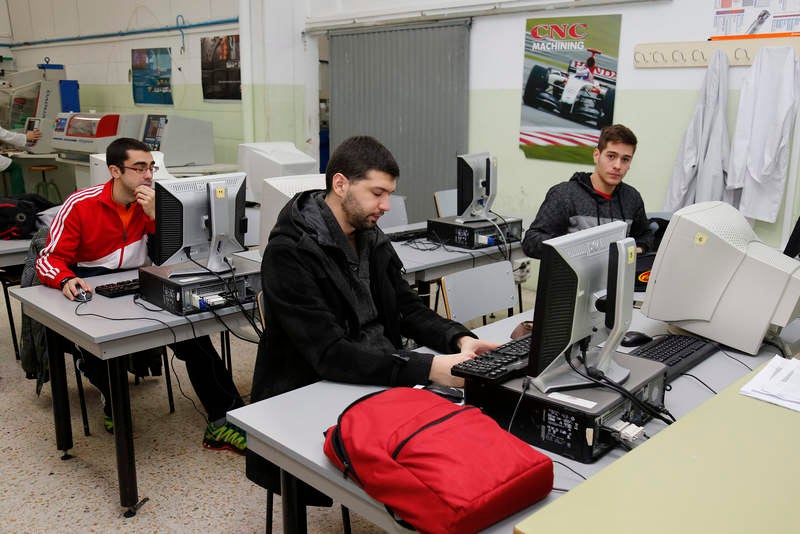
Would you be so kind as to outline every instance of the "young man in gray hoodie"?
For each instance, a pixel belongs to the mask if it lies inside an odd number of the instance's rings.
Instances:
[[[530,257],[541,258],[543,248],[542,241],[616,220],[624,220],[628,225],[628,235],[636,240],[638,252],[645,253],[652,250],[654,235],[650,227],[641,196],[635,188],[622,182],[629,168],[636,148],[637,140],[632,131],[623,125],[617,124],[603,129],[593,154],[595,169],[593,173],[577,172],[569,180],[553,186],[548,192],[530,228],[526,231],[523,242],[523,250]]]

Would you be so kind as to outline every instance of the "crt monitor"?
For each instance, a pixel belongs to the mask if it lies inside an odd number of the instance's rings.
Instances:
[[[497,161],[488,153],[457,155],[457,222],[464,223],[492,220],[489,214],[497,189]]]
[[[618,365],[612,355],[629,324],[633,301],[633,287],[635,276],[635,241],[626,237],[627,224],[622,221],[616,221],[545,241],[540,266],[529,355],[528,374],[537,388],[544,393],[590,385],[591,381],[575,373],[566,361],[567,355],[577,367],[584,366],[578,359],[586,352],[585,367],[595,368],[614,381],[620,383],[627,379],[630,371]],[[603,304],[611,301],[609,313],[618,314],[617,319],[607,319]],[[615,294],[613,299],[605,300],[607,288]],[[609,257],[613,260],[609,285]],[[602,349],[596,346],[603,341],[607,341]]]
[[[141,129],[140,140],[150,147],[151,151],[160,151],[165,154],[166,164],[171,167],[210,165],[214,163],[213,125],[210,121],[185,117],[169,114],[149,114],[144,117]]]
[[[247,174],[247,201],[260,204],[262,200],[262,185],[265,178],[300,175],[319,172],[318,166],[315,159],[301,151],[292,142],[256,142],[254,143],[243,143],[238,145],[238,170]]]
[[[156,231],[151,253],[154,264],[167,265],[191,261],[206,262],[205,268],[190,267],[186,272],[223,272],[229,270],[227,256],[245,249],[244,237],[247,227],[247,220],[245,216],[245,175],[241,173],[232,173],[158,181],[154,182],[156,197]]]
[[[260,211],[259,247],[262,255],[266,246],[270,233],[276,222],[278,215],[288,202],[298,193],[310,190],[325,189],[326,185],[325,174],[309,174],[305,175],[273,177],[263,180],[262,191],[262,201]]]
[[[744,216],[729,204],[717,201],[699,203],[682,208],[673,215],[663,237],[652,268],[641,310],[648,317],[666,322],[698,335],[750,354],[757,354],[765,337],[775,335],[800,313],[800,262],[765,244],[759,239]]]

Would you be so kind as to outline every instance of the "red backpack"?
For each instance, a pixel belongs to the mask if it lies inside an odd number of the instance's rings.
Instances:
[[[472,405],[460,406],[423,389],[393,388],[368,395],[356,400],[341,413],[337,423],[325,432],[324,452],[338,468],[396,515],[420,532],[451,534],[476,532],[544,498],[553,488],[553,469],[551,459],[499,427],[496,422]]]

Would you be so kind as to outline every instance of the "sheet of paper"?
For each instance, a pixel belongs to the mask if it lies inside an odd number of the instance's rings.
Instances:
[[[800,360],[792,359],[785,359],[776,355],[761,371],[740,389],[741,394],[756,398],[795,410],[800,412]]]

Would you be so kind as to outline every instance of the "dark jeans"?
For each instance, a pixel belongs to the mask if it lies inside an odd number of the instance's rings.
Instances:
[[[190,381],[208,416],[209,421],[215,421],[224,418],[227,411],[243,406],[243,402],[230,375],[208,336],[203,336],[169,345],[177,358],[185,362]],[[109,378],[107,364],[95,356],[84,352],[82,369],[88,380],[107,398],[104,409],[105,415],[111,415]],[[134,358],[140,353],[135,353]]]

